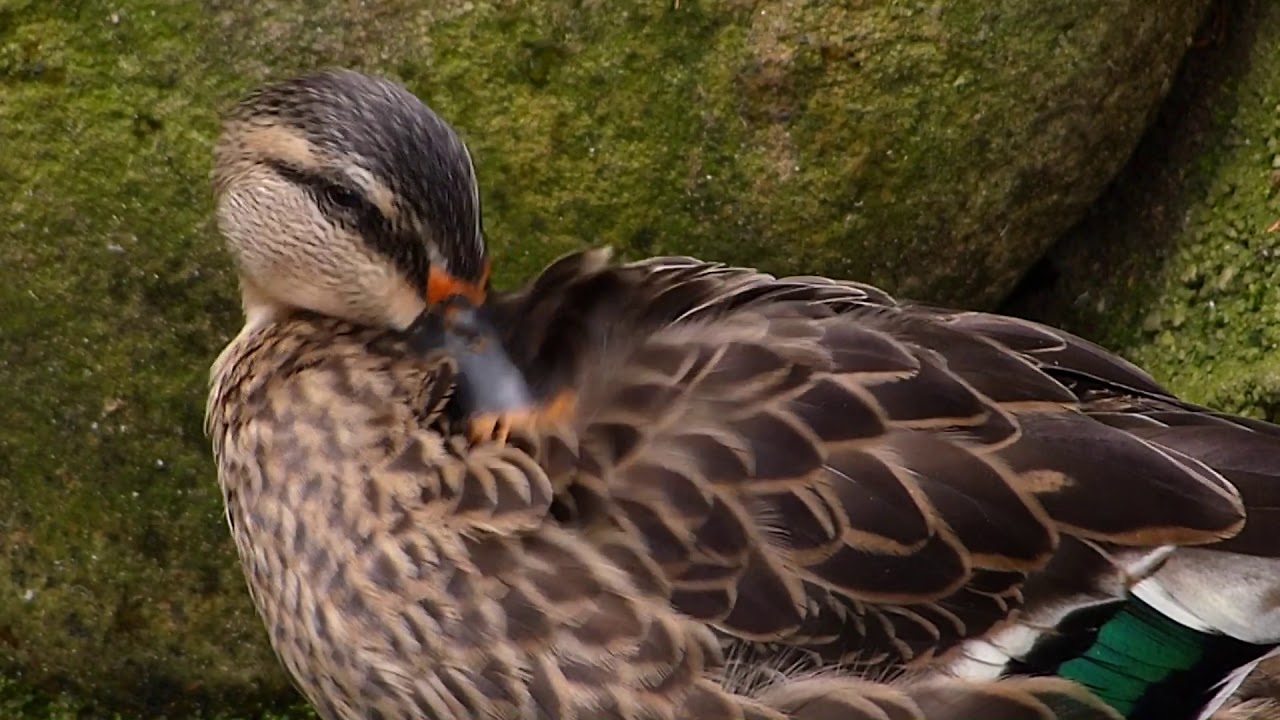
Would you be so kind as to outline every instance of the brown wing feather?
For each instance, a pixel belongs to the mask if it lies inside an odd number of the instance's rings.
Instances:
[[[1243,526],[1243,511],[1237,494],[1206,466],[1153,445],[1132,434],[1103,424],[1079,412],[1025,413],[1017,416],[1023,434],[1017,442],[1001,450],[999,455],[1017,471],[1063,530],[1095,539],[1138,545],[1205,543],[1231,536]]]
[[[1044,562],[1057,539],[1046,514],[1003,465],[941,435],[886,426],[883,408],[865,386],[919,367],[907,352],[842,352],[851,332],[800,333],[789,325],[840,322],[753,314],[709,326],[670,329],[653,335],[632,363],[600,380],[607,393],[583,382],[583,395],[597,401],[582,408],[581,444],[617,459],[617,424],[645,423],[627,442],[630,451],[621,461],[591,469],[608,475],[600,481],[617,511],[612,519],[644,537],[672,585],[674,606],[743,639],[777,640],[799,632],[826,593],[865,602],[913,604],[946,598],[974,578],[974,568],[1026,569]],[[934,629],[919,635],[920,616],[907,610],[894,619],[875,612],[875,622],[886,625],[891,647],[898,655],[941,635]],[[663,397],[663,411],[635,417],[633,383]],[[862,432],[839,434],[833,416],[862,417]],[[680,393],[653,391],[665,368],[668,385]],[[676,360],[682,347],[688,357],[710,357],[705,363]],[[895,622],[918,635],[897,638]],[[758,348],[775,336],[787,340]]]
[[[1139,367],[1093,343],[1061,330],[1021,319],[976,312],[943,312],[943,321],[951,327],[995,341],[1035,363],[1052,375],[1057,371],[1063,373],[1064,377],[1085,377],[1119,387],[1154,395],[1171,397],[1170,393]]]
[[[1081,339],[1022,321],[900,305],[875,288],[811,278],[782,279],[684,258],[665,258],[620,266],[570,259],[536,292],[515,293],[499,302],[500,314],[573,329],[568,344],[520,346],[531,338],[567,338],[570,331],[511,327],[510,339],[523,367],[541,388],[570,383],[582,394],[574,429],[577,456],[553,482],[569,497],[589,497],[594,513],[577,513],[573,523],[622,527],[641,538],[672,588],[675,607],[733,636],[767,647],[794,645],[833,660],[879,654],[893,663],[932,655],[995,624],[1021,603],[1021,581],[1052,558],[1059,532],[1116,543],[1213,542],[1241,528],[1241,501],[1227,482],[1195,454],[1144,439],[1125,425],[1090,416],[1098,393],[1164,398],[1163,390],[1137,369]]]
[[[1120,715],[1077,685],[1055,678],[1025,678],[986,683],[938,680],[890,687],[842,677],[817,677],[781,684],[765,691],[761,697],[769,704],[785,711],[792,720],[1080,720],[1120,720]]]
[[[1249,520],[1240,533],[1211,546],[1215,550],[1268,557],[1280,557],[1280,540],[1275,529],[1280,526],[1280,465],[1276,464],[1275,451],[1276,439],[1233,424],[1216,424],[1212,426],[1185,425],[1160,428],[1146,428],[1135,430],[1135,434],[1159,446],[1190,456],[1219,472],[1240,492]]]
[[[878,327],[903,342],[929,350],[941,356],[948,371],[964,381],[985,398],[1005,406],[1072,406],[1078,398],[1067,388],[1039,369],[1025,357],[1010,351],[985,337],[939,321],[936,317],[889,309],[880,309],[849,314],[863,324]]]
[[[553,263],[526,287],[510,293],[495,293],[486,307],[495,325],[506,328],[505,344],[515,364],[525,370],[536,390],[548,393],[574,383],[591,360],[599,359],[603,348],[611,355],[669,324],[716,318],[739,308],[784,301],[808,305],[812,311],[827,314],[864,304],[891,305],[893,299],[878,289],[858,284],[808,278],[780,280],[764,273],[679,257],[661,257],[624,265],[610,264],[608,250],[589,250],[568,255]]]

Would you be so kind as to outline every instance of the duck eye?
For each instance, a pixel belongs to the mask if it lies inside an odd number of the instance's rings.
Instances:
[[[362,206],[363,200],[359,193],[337,184],[329,184],[324,189],[324,196],[327,201],[341,207],[352,209],[357,209]]]

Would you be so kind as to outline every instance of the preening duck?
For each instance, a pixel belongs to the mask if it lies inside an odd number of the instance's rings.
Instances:
[[[253,598],[281,661],[325,720],[650,718],[807,720],[1139,717],[1207,664],[1210,653],[1136,655],[1137,684],[1106,653],[1138,653],[1124,638],[1156,632],[1167,643],[1231,642],[1230,672],[1280,642],[1274,600],[1244,601],[1234,594],[1280,583],[1274,560],[1280,541],[1264,524],[1276,511],[1280,429],[1183,403],[1137,367],[1073,335],[1019,319],[906,304],[871,286],[816,277],[779,277],[681,256],[619,263],[601,249],[562,257],[519,291],[491,291],[475,170],[465,146],[450,126],[398,84],[348,71],[322,71],[260,88],[229,113],[214,154],[218,223],[238,270],[247,325],[215,362],[206,417],[230,524]]]

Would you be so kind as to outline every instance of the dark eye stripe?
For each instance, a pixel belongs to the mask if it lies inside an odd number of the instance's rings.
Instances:
[[[385,220],[380,209],[366,198],[361,190],[349,186],[330,177],[302,170],[288,163],[276,160],[268,160],[267,164],[284,178],[308,190],[316,200],[319,206],[336,221],[350,225],[355,225],[362,229],[370,225],[381,225]]]
[[[329,184],[323,191],[323,198],[332,204],[352,210],[362,210],[365,203],[364,198],[356,191],[350,189],[344,186],[336,184]]]
[[[406,228],[396,228],[383,214],[380,209],[366,198],[362,191],[323,175],[303,170],[288,163],[276,160],[266,160],[267,164],[284,178],[305,189],[312,195],[320,209],[334,222],[348,227],[361,235],[368,245],[392,261],[424,295],[429,265],[427,252],[420,238],[414,237]]]

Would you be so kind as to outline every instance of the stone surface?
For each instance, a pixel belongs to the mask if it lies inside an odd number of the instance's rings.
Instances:
[[[818,272],[869,279],[908,296],[964,304],[991,304],[1087,205],[1128,155],[1162,93],[1208,0],[989,0],[853,2],[501,2],[433,0],[332,3],[126,0],[8,0],[0,5],[0,294],[0,673],[8,717],[35,705],[23,698],[62,693],[87,709],[176,718],[195,707],[250,713],[293,700],[249,605],[222,519],[201,419],[208,365],[239,322],[232,279],[209,221],[208,152],[219,109],[265,78],[329,63],[352,66],[400,78],[458,126],[475,150],[501,281],[509,283],[582,242],[615,244],[628,254],[691,253],[787,272]]]
[[[1280,422],[1280,196],[1280,27],[1280,6],[1264,0],[1238,0],[1221,4],[1198,46],[1187,56],[1186,67],[1155,125],[1113,187],[1080,225],[1072,229],[1004,309],[1065,326],[1120,352],[1193,401]]]

